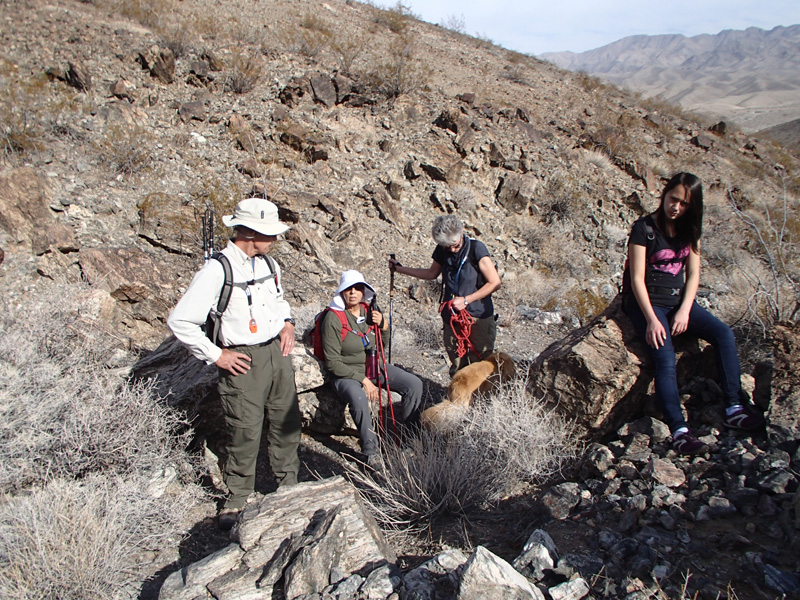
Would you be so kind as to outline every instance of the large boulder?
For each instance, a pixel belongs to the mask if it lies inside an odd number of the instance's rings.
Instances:
[[[71,228],[59,221],[51,208],[53,190],[47,180],[32,168],[25,167],[14,169],[0,177],[0,227],[7,236],[7,248],[11,249],[17,246],[40,255],[50,251],[69,252],[76,251],[78,247]]]
[[[573,331],[544,350],[532,363],[529,370],[529,384],[536,397],[542,397],[564,416],[574,421],[578,434],[592,439],[601,437],[643,414],[652,381],[652,371],[649,353],[622,309],[622,298],[618,295],[605,310],[586,325]],[[707,375],[714,370],[712,353],[702,351],[696,338],[676,339],[677,367],[679,383],[687,381],[697,375]]]
[[[646,350],[637,339],[632,325],[622,310],[619,296],[604,312],[584,326],[573,331],[544,350],[532,363],[529,374],[531,388],[538,398],[544,396],[559,412],[574,420],[578,431],[581,435],[598,436],[615,430],[623,423],[642,411],[643,402],[650,380],[649,374],[642,368],[647,359]]]
[[[294,598],[306,594],[319,594],[332,582],[338,580],[337,573],[349,574],[356,573],[363,577],[398,560],[371,515],[365,510],[354,487],[341,477],[325,479],[284,488],[248,504],[242,512],[231,534],[234,543],[211,555],[170,575],[161,588],[159,600],[168,600],[212,596],[216,598],[273,598],[282,590],[282,597]]]
[[[773,348],[773,372],[771,384],[771,398],[767,415],[769,439],[771,443],[792,452],[800,442],[800,382],[800,324],[782,323],[774,327],[771,336]]]

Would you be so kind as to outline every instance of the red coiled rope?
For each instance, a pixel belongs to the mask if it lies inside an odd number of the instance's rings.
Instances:
[[[452,308],[453,300],[449,300],[441,304],[439,308],[439,314],[446,308],[450,311],[451,315],[450,320],[450,325],[457,342],[457,346],[456,351],[458,356],[462,357],[470,351],[477,355],[479,355],[470,339],[471,330],[473,323],[473,318],[466,309],[457,311]]]

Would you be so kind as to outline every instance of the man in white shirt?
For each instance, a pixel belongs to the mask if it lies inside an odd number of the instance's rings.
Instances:
[[[250,494],[254,492],[255,475],[265,409],[269,422],[269,454],[271,467],[280,486],[296,484],[299,467],[298,448],[301,431],[301,420],[290,354],[294,346],[294,326],[289,305],[284,297],[279,265],[266,257],[278,236],[288,230],[289,226],[279,221],[277,207],[266,199],[250,198],[238,203],[234,215],[222,217],[224,225],[234,228],[234,236],[221,253],[230,262],[233,284],[229,302],[221,317],[218,345],[206,337],[203,327],[211,309],[216,309],[225,278],[222,262],[213,258],[196,274],[189,287],[168,318],[168,325],[178,339],[198,358],[219,367],[219,389],[227,428],[226,458],[222,473],[230,493],[219,515],[220,527],[232,526]]]

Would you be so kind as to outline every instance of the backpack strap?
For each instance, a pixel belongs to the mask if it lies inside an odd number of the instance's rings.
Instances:
[[[652,220],[652,218],[649,214],[645,219],[644,223],[647,243],[646,247],[645,278],[645,283],[647,286],[647,280],[651,271],[649,259],[653,254],[656,242],[655,239],[655,231]]]
[[[226,310],[229,303],[233,287],[233,279],[232,268],[229,260],[225,255],[220,252],[213,254],[212,258],[220,262],[224,273],[224,280],[215,312],[220,317]]]
[[[651,216],[647,215],[644,220],[644,224],[646,236],[645,281],[646,286],[648,275],[651,271],[648,259],[653,253],[655,246],[655,230],[653,225]],[[626,255],[623,271],[623,280],[619,287],[619,293],[632,294],[632,290],[629,260]]]
[[[216,252],[211,258],[219,262],[223,268],[224,278],[216,308],[212,308],[209,312],[208,318],[204,329],[207,337],[216,345],[218,342],[219,333],[221,326],[222,315],[225,311],[229,303],[233,287],[233,279],[232,268],[229,259],[220,252]]]
[[[348,332],[353,330],[350,326],[344,311],[334,310],[336,309],[329,308],[329,310],[335,314],[339,319],[342,326],[341,337],[341,341],[345,341],[344,340]]]
[[[281,293],[280,284],[278,276],[277,266],[275,261],[270,256],[266,255],[262,255],[262,258],[266,261],[267,267],[270,273],[270,277],[274,278],[277,292],[279,294]]]
[[[347,333],[351,331],[363,339],[370,331],[376,329],[375,325],[370,325],[367,331],[367,334],[363,334],[353,329],[349,324],[345,311],[336,310],[332,308],[328,308],[331,312],[335,313],[339,319],[342,325],[342,330],[341,339],[343,342],[347,334]],[[360,304],[365,310],[368,310],[368,305],[362,301]]]

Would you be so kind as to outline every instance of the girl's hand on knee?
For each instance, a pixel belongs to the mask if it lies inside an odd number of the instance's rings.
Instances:
[[[666,331],[660,321],[656,320],[655,322],[648,323],[646,334],[646,341],[648,345],[656,349],[664,345],[666,340]]]
[[[681,334],[686,331],[688,327],[690,310],[688,309],[680,308],[675,314],[672,320],[671,333],[673,336]]]

